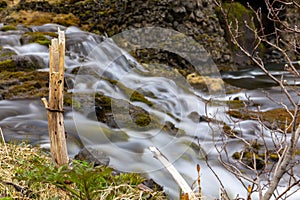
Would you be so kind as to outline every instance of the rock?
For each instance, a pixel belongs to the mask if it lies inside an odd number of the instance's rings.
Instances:
[[[91,147],[84,147],[84,148],[80,150],[78,154],[74,157],[75,159],[83,161],[87,161],[89,163],[93,163],[95,167],[96,166],[108,166],[110,161],[110,159],[105,153]]]
[[[155,191],[163,191],[163,187],[158,184],[152,179],[147,179],[147,180],[142,183],[142,184]]]
[[[187,78],[188,83],[190,83],[194,88],[199,89],[203,91],[214,92],[222,92],[222,91],[224,84],[223,80],[220,78],[213,78],[213,77],[197,75],[196,73],[192,73],[192,74],[187,75],[186,80]]]
[[[7,3],[4,1],[0,1],[0,8],[6,8],[7,7]]]
[[[140,0],[113,0],[108,3],[104,2],[95,3],[93,0],[79,1],[75,2],[71,0],[69,1],[59,1],[55,3],[44,1],[28,1],[20,2],[14,9],[18,11],[14,13],[12,9],[0,14],[1,22],[9,21],[15,24],[27,24],[31,25],[45,23],[57,23],[67,26],[71,25],[80,26],[83,30],[96,33],[102,35],[106,32],[110,37],[126,30],[141,28],[146,26],[159,27],[178,31],[188,36],[192,37],[206,49],[210,53],[215,62],[225,62],[220,55],[226,54],[231,55],[226,41],[224,37],[223,29],[220,26],[219,21],[215,14],[215,6],[212,0],[200,1],[190,0],[186,1],[176,0],[171,1],[167,0],[156,1],[148,0],[144,1]],[[211,39],[208,39],[202,35],[205,34],[210,35]],[[161,58],[164,60],[165,56]],[[136,58],[141,59],[141,57]]]

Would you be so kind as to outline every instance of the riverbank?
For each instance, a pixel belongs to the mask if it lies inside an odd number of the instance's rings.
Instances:
[[[71,168],[62,167],[56,170],[51,160],[49,153],[38,147],[34,147],[25,143],[17,144],[9,144],[0,142],[0,199],[10,200],[11,199],[72,199],[76,198],[85,199],[89,197],[93,199],[138,199],[143,198],[157,200],[166,198],[163,192],[155,188],[151,189],[143,184],[146,179],[141,176],[136,174],[123,173],[115,174],[113,169],[106,167],[94,167],[90,164],[83,162],[74,161]]]

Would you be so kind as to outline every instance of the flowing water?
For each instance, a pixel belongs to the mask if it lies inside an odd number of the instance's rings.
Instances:
[[[201,169],[202,193],[209,199],[214,199],[218,197],[220,188],[218,180],[215,175],[207,166],[202,155],[206,155],[209,163],[224,185],[228,193],[233,197],[237,194],[242,197],[246,197],[247,191],[236,178],[224,169],[218,161],[219,155],[215,146],[221,147],[224,136],[221,125],[196,121],[189,117],[192,113],[196,113],[220,120],[233,127],[240,132],[242,137],[247,140],[259,140],[263,131],[265,135],[265,142],[271,147],[273,143],[272,134],[266,129],[262,128],[258,122],[251,120],[244,120],[237,125],[223,112],[228,109],[226,105],[219,102],[237,97],[246,100],[250,99],[261,105],[261,110],[267,110],[281,106],[269,100],[268,96],[278,100],[287,101],[278,87],[269,87],[274,84],[258,70],[249,69],[237,72],[226,72],[221,75],[229,83],[246,88],[237,93],[226,95],[213,96],[208,93],[190,87],[182,76],[174,70],[172,76],[166,76],[152,72],[150,68],[138,63],[127,53],[121,49],[110,39],[84,32],[75,27],[61,28],[66,31],[67,50],[66,55],[66,75],[69,82],[69,92],[73,92],[73,101],[80,102],[83,112],[79,112],[75,109],[66,108],[65,117],[65,125],[68,136],[68,152],[72,157],[84,146],[91,146],[105,152],[110,158],[110,165],[115,168],[124,171],[144,173],[159,183],[164,186],[171,199],[177,199],[179,194],[177,185],[169,174],[150,152],[149,146],[156,146],[174,165],[190,185],[197,179],[196,165],[200,163]],[[0,127],[4,130],[5,140],[26,140],[33,144],[37,144],[49,149],[49,143],[46,112],[40,100],[25,99],[10,101],[4,100],[0,101]],[[144,94],[147,99],[154,104],[150,106],[141,102],[130,102],[134,105],[139,106],[146,110],[153,120],[146,126],[142,127],[137,126],[130,117],[128,104],[124,105],[120,111],[118,102],[112,101],[112,113],[119,128],[112,128],[96,120],[94,93],[102,93],[112,98],[130,101],[130,96],[124,94],[121,90],[121,85]],[[19,55],[35,55],[44,66],[44,70],[48,71],[48,48],[37,44],[21,45],[19,41],[22,31],[0,33],[0,45],[15,52]],[[156,126],[155,120],[162,124],[172,122],[179,131],[177,135],[173,135]],[[230,139],[227,145],[228,156],[239,150],[244,146],[236,139]],[[56,31],[58,25],[31,26],[31,31]],[[278,76],[285,75],[281,65],[272,68],[272,73]],[[71,73],[72,69],[80,67],[77,76]],[[207,103],[208,100],[218,100],[219,103]],[[292,93],[293,98],[297,99],[297,93]],[[115,81],[119,84],[112,84],[111,80]],[[258,88],[268,87],[263,90]],[[157,67],[151,65],[152,69]],[[83,99],[81,93],[85,94]],[[288,81],[293,81],[291,77]]]

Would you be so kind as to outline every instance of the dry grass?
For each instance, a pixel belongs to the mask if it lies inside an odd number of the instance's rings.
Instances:
[[[53,178],[55,176],[56,170],[51,172],[49,166],[53,166],[53,164],[49,154],[44,152],[39,147],[34,147],[25,143],[15,144],[5,143],[2,132],[0,127],[0,200],[21,199],[74,199],[74,194],[70,193],[71,189],[81,195],[82,190],[78,186],[81,180],[82,173],[85,174],[94,169],[86,168],[88,172],[78,170],[73,176],[74,183],[70,182],[68,185],[69,190],[65,187],[59,187],[55,180],[48,182],[49,178],[53,176],[50,173],[54,172]],[[126,174],[123,176],[119,175],[119,182],[111,175],[98,175],[99,170],[95,170],[95,171],[100,179],[105,179],[107,186],[101,189],[95,189],[90,194],[100,200],[113,199],[127,199],[140,200],[145,199],[154,200],[162,200],[167,198],[162,191],[146,191],[139,187],[139,180],[143,180],[143,178],[136,175]],[[25,173],[30,172],[28,178],[31,179],[42,180],[40,181],[28,181],[24,175],[25,179],[16,179],[21,173]],[[76,197],[76,199],[83,199],[82,195]],[[44,165],[44,169],[40,167]],[[134,182],[129,181],[127,180],[133,180]],[[40,168],[41,170],[36,170]]]
[[[19,0],[3,0],[10,6],[12,6],[17,4],[21,1]],[[58,3],[64,1],[62,0],[49,0],[47,1],[51,4],[54,3]],[[26,2],[43,1],[45,0],[26,0]]]
[[[51,161],[50,157],[42,153],[39,148],[33,147],[27,144],[23,143],[17,145],[11,144],[6,144],[2,142],[0,144],[0,198],[7,197],[7,199],[32,199],[26,195],[27,191],[27,185],[23,182],[19,182],[13,179],[14,176],[18,168],[29,169],[37,162],[42,163],[50,163]],[[44,199],[49,199],[55,197],[63,197],[67,198],[66,193],[60,189],[52,185],[46,183],[35,184],[34,188],[30,188],[30,190],[34,189],[35,193],[39,193],[39,198]]]
[[[67,26],[78,26],[80,22],[81,21],[72,14],[73,13],[65,14],[58,14],[45,12],[28,10],[28,11],[23,10],[16,12],[14,12],[9,16],[15,21],[14,24],[37,25],[41,25],[49,23],[54,23],[61,24]]]

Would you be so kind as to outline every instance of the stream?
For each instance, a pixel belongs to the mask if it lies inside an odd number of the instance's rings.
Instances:
[[[73,102],[81,103],[80,111],[74,106],[65,108],[65,128],[68,135],[67,140],[69,153],[72,158],[83,146],[90,146],[106,153],[110,159],[110,166],[122,171],[143,173],[163,186],[170,199],[178,199],[179,193],[179,188],[171,176],[153,156],[148,146],[156,146],[169,160],[191,186],[197,179],[197,164],[201,165],[201,185],[203,194],[206,199],[217,199],[220,192],[220,184],[214,172],[223,183],[229,195],[233,198],[237,195],[246,198],[247,192],[240,182],[219,163],[217,148],[221,147],[224,141],[224,134],[220,124],[196,120],[189,116],[194,113],[221,121],[238,131],[245,140],[261,140],[261,132],[265,134],[265,141],[269,148],[273,146],[272,133],[266,128],[262,128],[258,122],[253,120],[243,120],[238,123],[226,114],[228,107],[225,101],[236,98],[246,101],[250,100],[260,105],[262,111],[282,107],[270,98],[290,104],[279,88],[259,70],[255,68],[249,68],[237,71],[223,72],[219,75],[226,83],[243,88],[227,95],[223,92],[214,94],[191,87],[179,73],[174,70],[174,75],[152,72],[151,67],[156,69],[155,65],[149,67],[139,63],[124,50],[118,47],[112,39],[99,36],[82,31],[75,27],[59,27],[66,32],[66,75],[69,91],[73,93]],[[6,141],[16,140],[20,141],[24,140],[34,145],[39,145],[44,148],[49,148],[49,141],[46,110],[39,99],[21,99],[17,100],[0,100],[0,124]],[[129,104],[119,105],[118,101],[111,101],[113,115],[118,128],[113,128],[104,123],[97,121],[94,96],[96,92],[100,93],[115,99],[122,99],[142,108],[148,112],[152,120],[145,126],[141,127],[135,124],[131,117]],[[36,57],[44,67],[41,71],[48,71],[48,48],[38,44],[21,45],[20,36],[24,30],[0,32],[0,45],[15,52],[19,55],[28,55]],[[273,75],[279,77],[284,76],[288,82],[298,85],[300,81],[295,81],[284,69],[283,65],[276,64],[267,66]],[[151,106],[139,101],[131,101],[129,97],[122,92],[121,85],[143,94],[151,102]],[[227,145],[227,154],[231,155],[243,148],[243,144],[237,139],[229,139]],[[48,24],[41,26],[32,26],[29,30],[40,32],[56,32],[58,25]],[[161,125],[170,122],[179,130],[174,134],[170,134],[160,127],[155,125],[157,120]],[[207,159],[213,170],[214,174],[207,166],[202,154],[207,155]],[[300,195],[299,190],[288,199],[299,199]],[[291,92],[292,98],[299,99],[297,92]],[[79,71],[76,75],[70,72],[79,67]],[[259,195],[255,193],[252,198],[257,199]],[[119,83],[113,85],[111,79]],[[218,103],[206,103],[210,101]]]

